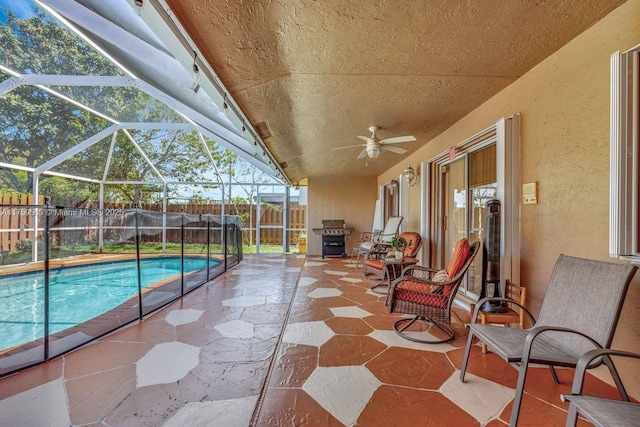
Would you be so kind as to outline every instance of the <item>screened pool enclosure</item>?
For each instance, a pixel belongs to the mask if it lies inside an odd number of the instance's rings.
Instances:
[[[0,0],[0,263],[0,321],[4,326],[0,344],[0,376],[59,355],[153,311],[236,265],[245,251],[294,251],[305,230],[305,192],[294,189],[260,137],[206,62],[202,60],[193,42],[159,1],[50,0],[14,2]]]

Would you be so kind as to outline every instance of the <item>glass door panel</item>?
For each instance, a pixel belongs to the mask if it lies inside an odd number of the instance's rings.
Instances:
[[[471,244],[483,240],[485,208],[487,201],[497,197],[497,178],[496,145],[492,144],[480,149],[461,155],[455,160],[440,166],[440,189],[441,229],[439,245],[441,264],[445,269],[450,260],[456,242],[462,238],[467,238]],[[472,296],[479,296],[482,285],[482,276],[483,254],[479,252],[469,269],[465,280],[460,287],[459,292]]]
[[[471,227],[469,239],[470,243],[477,241],[483,242],[484,238],[485,216],[485,210],[486,202],[497,197],[496,146],[494,144],[487,147],[469,154],[469,183],[471,200],[470,205],[472,209],[470,221]],[[466,287],[463,291],[479,296],[482,284],[483,251],[480,251],[474,260],[467,275],[467,280]]]
[[[447,266],[451,258],[456,242],[462,238],[467,237],[467,188],[466,157],[463,157],[441,167],[442,197],[442,233],[441,258],[443,267]]]

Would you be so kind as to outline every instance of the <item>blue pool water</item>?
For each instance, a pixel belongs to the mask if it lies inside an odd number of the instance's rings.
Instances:
[[[118,306],[138,293],[136,260],[128,260],[101,264],[92,264],[83,266],[51,269],[49,283],[50,335],[89,320]],[[0,278],[0,350],[36,340],[44,336],[43,320],[44,316],[44,273],[41,271]],[[172,277],[179,278],[181,271],[181,261],[179,257],[141,259],[141,280],[142,288]],[[207,258],[184,258],[184,272],[186,273],[207,268]],[[217,261],[211,259],[210,266],[214,266]]]

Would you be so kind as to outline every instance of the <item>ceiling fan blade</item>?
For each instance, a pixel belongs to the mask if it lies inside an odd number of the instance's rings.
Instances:
[[[357,138],[359,138],[367,142],[370,142],[368,141],[373,140],[369,137],[363,136],[357,136]]]
[[[365,148],[357,157],[358,160],[362,159],[366,157],[367,157],[367,149]]]
[[[409,136],[402,136],[389,138],[378,141],[382,144],[390,144],[406,142],[416,141],[416,138],[413,136],[407,135]]]
[[[395,147],[383,145],[380,149],[384,150],[399,154],[403,154],[407,152],[408,151],[404,149],[399,147]]]
[[[350,145],[341,147],[337,147],[331,149],[333,150],[338,150],[351,148],[356,147],[362,147],[367,145],[365,144],[358,144],[354,145]]]

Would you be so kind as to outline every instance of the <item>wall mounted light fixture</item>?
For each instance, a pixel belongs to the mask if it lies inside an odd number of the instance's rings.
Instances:
[[[417,184],[419,180],[419,173],[418,173],[412,168],[410,164],[409,164],[407,168],[404,170],[403,175],[409,186],[413,186]]]

